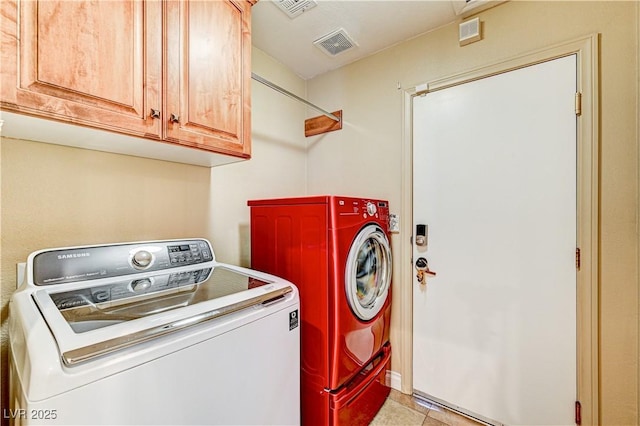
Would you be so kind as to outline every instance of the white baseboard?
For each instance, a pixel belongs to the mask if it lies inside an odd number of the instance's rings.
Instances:
[[[387,370],[386,373],[386,381],[387,385],[396,390],[401,391],[401,385],[402,381],[401,374],[397,372],[389,370]]]

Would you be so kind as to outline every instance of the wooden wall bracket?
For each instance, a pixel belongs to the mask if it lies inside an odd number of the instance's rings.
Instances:
[[[305,120],[305,136],[307,137],[342,129],[342,110],[337,111],[331,113],[338,117],[340,121],[336,121],[324,115],[322,115]]]

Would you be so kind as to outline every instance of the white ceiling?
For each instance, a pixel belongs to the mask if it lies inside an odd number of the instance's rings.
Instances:
[[[457,20],[460,14],[487,2],[483,0],[345,0],[316,0],[318,5],[307,10],[299,16],[291,19],[275,3],[286,0],[262,0],[252,7],[252,44],[285,65],[305,80],[347,64],[396,44]],[[325,53],[313,44],[314,41],[340,28],[344,29],[358,46],[332,57]],[[287,0],[296,2],[301,0]]]

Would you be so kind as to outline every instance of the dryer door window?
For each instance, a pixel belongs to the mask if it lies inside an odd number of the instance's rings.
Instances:
[[[365,226],[356,237],[351,247],[347,260],[345,275],[345,289],[351,309],[358,318],[366,321],[371,319],[379,313],[387,298],[390,286],[392,262],[389,242],[384,232],[379,226],[373,224]]]

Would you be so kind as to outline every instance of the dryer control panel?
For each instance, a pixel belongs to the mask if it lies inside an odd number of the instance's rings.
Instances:
[[[61,249],[43,250],[33,254],[33,284],[38,285],[50,285],[99,279],[139,273],[163,270],[213,261],[214,257],[210,243],[203,239],[191,239],[189,240],[171,240],[97,246],[86,246]]]
[[[388,232],[389,230],[389,206],[388,202],[383,200],[365,199],[349,197],[335,197],[335,210],[337,214],[343,217],[353,216],[355,220],[373,220],[383,225],[384,230]]]

